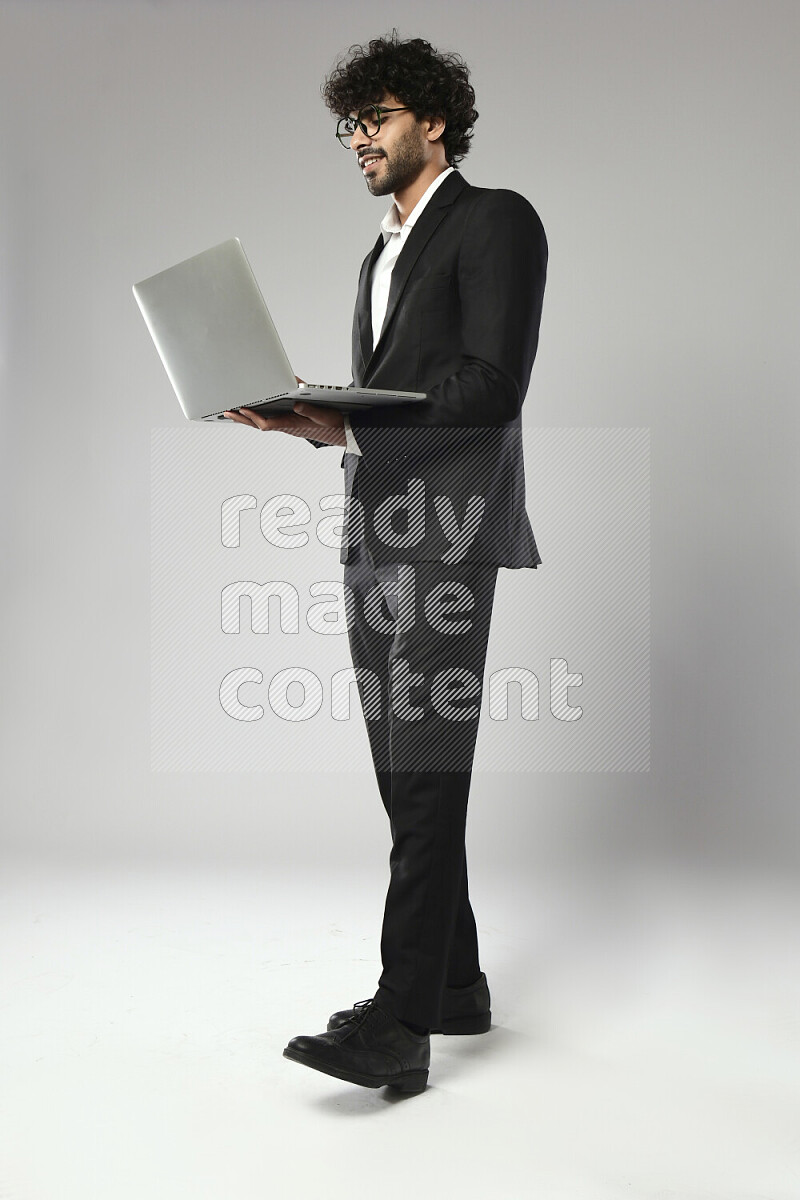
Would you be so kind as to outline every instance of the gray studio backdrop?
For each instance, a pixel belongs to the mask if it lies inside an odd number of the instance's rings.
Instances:
[[[321,79],[348,45],[397,28],[463,54],[472,68],[480,119],[462,172],[470,183],[521,191],[539,211],[550,241],[550,264],[538,357],[523,412],[529,513],[544,564],[536,571],[501,571],[487,669],[528,669],[539,681],[537,719],[510,690],[508,721],[483,721],[468,824],[475,853],[500,862],[638,860],[669,853],[706,862],[791,865],[797,821],[793,792],[797,702],[797,89],[794,59],[800,16],[797,4],[589,2],[411,3],[84,3],[0,3],[0,364],[3,411],[3,817],[6,854],[193,856],[360,861],[385,843],[385,819],[371,774],[363,724],[331,719],[329,682],[348,662],[346,640],[308,622],[310,588],[342,579],[337,549],[316,536],[321,498],[341,492],[340,452],[246,429],[187,427],[131,295],[131,283],[233,235],[244,243],[297,373],[312,381],[347,383],[356,274],[388,203],[371,198],[318,95]],[[249,601],[237,609],[243,628],[221,627],[221,596],[227,584],[271,578],[298,588],[302,621],[296,642],[252,630]],[[278,668],[317,672],[324,704],[315,720],[284,722],[266,703],[267,684]],[[310,538],[288,557],[259,535],[258,512],[275,495],[299,495],[308,506]],[[220,542],[222,504],[234,496],[256,497],[238,547]],[[221,681],[241,670],[239,699],[257,718],[238,719],[220,704]]]

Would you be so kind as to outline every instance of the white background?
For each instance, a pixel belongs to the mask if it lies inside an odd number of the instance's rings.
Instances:
[[[0,352],[3,512],[3,816],[8,902],[11,1119],[8,1195],[261,1196],[279,1170],[281,1196],[425,1193],[424,1179],[455,1182],[463,1194],[686,1199],[796,1197],[798,1188],[796,913],[798,198],[797,4],[628,0],[471,3],[85,3],[0,3]],[[492,1059],[490,1038],[437,1040],[428,1094],[400,1106],[280,1059],[287,1037],[324,1028],[328,1013],[374,991],[389,829],[369,770],[281,775],[278,746],[274,773],[150,771],[150,430],[184,421],[130,293],[131,283],[233,234],[242,238],[299,376],[346,384],[357,272],[387,204],[371,198],[318,95],[321,80],[347,46],[391,29],[462,53],[472,68],[480,115],[463,174],[471,184],[520,190],[541,215],[551,247],[540,347],[523,413],[525,428],[650,428],[652,463],[652,770],[475,775],[468,832],[473,899],[499,1034],[519,1031],[513,1054]],[[544,564],[528,575],[534,631],[537,589],[573,552],[537,514],[532,480],[527,505]],[[339,490],[339,453],[293,443],[282,448],[309,481]],[[402,1142],[422,1146],[423,1175],[397,1153],[396,1119],[411,1113]],[[186,870],[223,872],[221,888],[183,881]],[[580,584],[588,592],[613,561],[592,560]],[[447,1162],[432,1150],[456,1139],[463,1151]],[[263,975],[275,941],[282,970]],[[115,1176],[128,1159],[136,1167],[127,1186]],[[153,1109],[153,1085],[172,1099]],[[335,1119],[382,1113],[379,1123]],[[269,437],[231,428],[225,438]],[[196,1002],[206,1022],[183,1019]]]

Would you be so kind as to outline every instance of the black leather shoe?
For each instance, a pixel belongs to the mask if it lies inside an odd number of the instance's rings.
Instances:
[[[425,1091],[430,1063],[430,1034],[416,1034],[372,1000],[362,1003],[356,1016],[342,1028],[317,1035],[302,1035],[292,1038],[283,1052],[284,1057],[340,1079],[372,1088],[388,1085],[405,1092],[415,1093]]]
[[[431,1033],[441,1033],[445,1035],[479,1034],[489,1031],[491,1024],[490,995],[485,975],[482,971],[478,979],[472,984],[462,988],[445,988],[443,998],[441,1028],[431,1029]],[[371,999],[356,1002],[353,1008],[335,1012],[329,1019],[327,1029],[331,1031],[342,1028],[357,1017],[364,1007],[372,1003]]]

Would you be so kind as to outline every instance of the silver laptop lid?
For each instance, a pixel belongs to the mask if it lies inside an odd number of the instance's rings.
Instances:
[[[296,388],[296,379],[239,239],[234,237],[134,285],[133,292],[186,418],[197,420],[243,405],[253,405]]]

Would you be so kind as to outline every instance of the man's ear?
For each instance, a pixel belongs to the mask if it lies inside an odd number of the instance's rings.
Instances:
[[[430,128],[426,136],[429,141],[435,141],[440,140],[443,134],[446,124],[444,117],[429,117],[426,118],[430,124]]]

